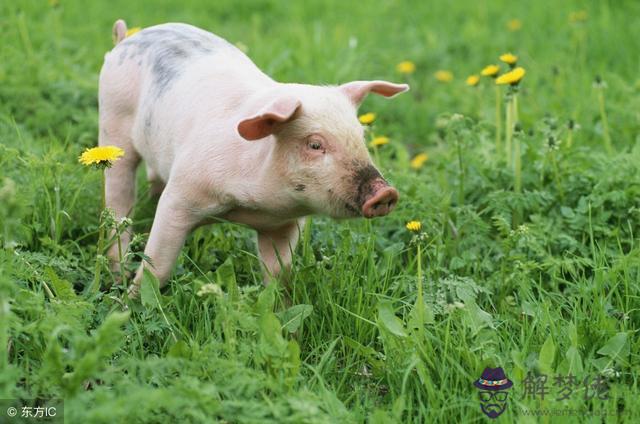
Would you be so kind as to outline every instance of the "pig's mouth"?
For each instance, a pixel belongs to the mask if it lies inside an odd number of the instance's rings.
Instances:
[[[354,205],[348,202],[344,202],[344,208],[348,213],[348,215],[352,217],[356,217],[360,216],[360,209]]]
[[[361,210],[362,208],[358,206],[357,199],[339,195],[329,188],[328,193],[329,197],[326,206],[330,206],[328,210],[324,209],[324,213],[334,219],[345,219],[361,217],[362,215]]]
[[[334,219],[341,219],[356,218],[361,216],[361,209],[354,200],[338,195],[331,190],[328,190],[329,198],[327,204],[329,206],[329,210],[325,210],[325,213]]]

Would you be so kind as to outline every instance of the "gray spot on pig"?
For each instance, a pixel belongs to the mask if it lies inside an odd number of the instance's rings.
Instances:
[[[119,66],[122,65],[127,56],[128,51],[127,47],[123,48],[118,57],[118,64]]]
[[[153,119],[151,109],[149,108],[145,116],[144,123],[144,130],[143,128],[145,138],[148,140],[151,136],[152,125]]]
[[[183,24],[171,24],[156,28],[151,28],[143,30],[133,36],[122,41],[116,48],[123,49],[119,56],[120,62],[124,61],[128,53],[131,60],[137,58],[140,65],[145,58],[149,66],[153,80],[152,90],[158,99],[180,75],[185,66],[191,61],[204,55],[214,54],[219,48],[231,46],[228,42],[208,32]]]
[[[168,86],[180,73],[183,65],[181,59],[189,57],[189,53],[184,49],[179,46],[174,45],[170,45],[156,52],[155,56],[152,63],[152,71],[154,79],[156,94],[159,96],[165,91]]]
[[[298,184],[295,186],[295,190],[299,192],[301,192],[305,190],[306,188],[307,187],[303,184]]]
[[[359,168],[354,171],[353,176],[352,183],[356,189],[355,202],[358,205],[363,205],[365,202],[367,197],[372,194],[372,187],[371,182],[377,178],[382,178],[380,174],[376,168],[370,164]]]
[[[363,167],[357,168],[354,174],[354,179],[361,184],[365,182],[368,182],[376,178],[381,178],[381,174],[379,172],[373,165],[367,165]]]

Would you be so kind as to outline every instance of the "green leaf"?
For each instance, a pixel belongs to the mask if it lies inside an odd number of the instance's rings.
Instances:
[[[217,283],[222,287],[225,287],[232,301],[237,301],[239,297],[235,272],[233,261],[233,257],[228,257],[223,264],[219,266],[215,273]]]
[[[161,302],[161,297],[159,289],[159,282],[157,278],[146,268],[143,271],[143,275],[141,283],[140,292],[140,297],[142,305],[147,308],[156,309],[160,309],[161,307],[160,300]]]
[[[177,358],[190,358],[191,352],[190,348],[184,340],[178,340],[169,350],[167,356]]]
[[[606,369],[611,367],[611,363],[612,361],[609,357],[603,357],[605,356],[601,357],[591,361],[591,365],[593,365],[599,372],[603,372]]]
[[[382,409],[375,409],[369,417],[368,423],[373,424],[384,424],[396,422],[395,421],[392,416],[386,411]]]
[[[77,296],[73,288],[72,284],[68,281],[60,278],[51,267],[46,267],[44,273],[47,278],[50,282],[54,290],[55,294],[59,299],[64,300],[73,300],[77,298]]]
[[[305,304],[299,304],[291,307],[284,311],[277,314],[282,323],[282,328],[290,333],[296,332],[301,325],[305,318],[309,317],[313,310],[313,306]]]
[[[400,242],[396,242],[384,248],[382,252],[384,256],[390,258],[388,259],[393,259],[400,255],[405,246],[404,243]]]
[[[377,351],[372,347],[363,345],[357,341],[349,337],[345,336],[343,340],[346,346],[348,346],[353,349],[355,353],[364,357],[367,361],[373,368],[379,372],[383,372],[385,363],[382,359],[382,354]]]
[[[567,331],[569,335],[571,343],[571,346],[577,348],[578,346],[578,333],[575,324],[571,323],[568,325],[568,329]]]
[[[92,378],[96,378],[106,366],[108,358],[119,349],[120,345],[124,342],[125,338],[121,327],[129,320],[130,312],[112,312],[105,320],[98,329],[93,332],[90,339],[80,339],[75,341],[70,351],[77,352],[78,357],[73,362],[72,371],[65,372],[60,383],[63,387],[66,395],[70,396],[81,390],[83,382]]]
[[[538,361],[541,371],[546,373],[551,374],[553,370],[553,363],[555,356],[555,345],[553,339],[551,335],[549,335],[543,345],[540,352]]]
[[[406,408],[406,401],[405,396],[401,394],[393,403],[392,408],[393,415],[395,418],[397,422],[402,422],[402,415]]]
[[[417,329],[421,331],[420,326],[426,324],[432,324],[436,321],[433,312],[433,308],[428,306],[423,299],[422,305],[419,304],[419,300],[420,299],[416,298],[416,302],[410,312],[407,325],[408,329],[413,330]],[[419,315],[422,311],[422,317]]]
[[[259,324],[260,331],[259,338],[259,348],[258,363],[265,363],[272,367],[280,367],[288,345],[282,335],[280,322],[273,312],[267,312],[260,317]]]
[[[297,377],[301,365],[300,352],[300,348],[298,344],[295,340],[289,340],[287,346],[289,373],[290,378],[291,376],[291,383],[295,382],[295,377]]]
[[[334,350],[337,344],[341,337],[337,337],[330,343],[317,361],[315,367],[316,372],[320,374],[324,374],[330,372],[330,368],[334,368],[336,360],[336,355],[334,354]]]
[[[606,356],[612,360],[621,360],[626,362],[626,358],[628,357],[630,349],[628,341],[628,337],[627,333],[623,332],[619,332],[608,340],[604,346],[597,351],[598,354]]]
[[[381,326],[388,331],[393,334],[400,337],[408,337],[402,322],[395,314],[390,302],[381,302],[378,306],[379,313],[378,316],[378,325]]]
[[[276,285],[272,283],[266,286],[259,295],[254,308],[255,313],[260,316],[264,315],[265,313],[273,311],[273,307],[275,302],[275,295]]]
[[[561,213],[564,217],[569,218],[573,218],[575,217],[575,213],[574,212],[571,208],[564,206],[562,206],[561,209]]]
[[[120,344],[123,342],[123,334],[121,327],[129,320],[130,314],[127,310],[127,312],[112,312],[95,332],[95,337],[98,345],[105,350],[103,353],[108,353],[115,352]]]
[[[484,328],[495,328],[493,322],[491,314],[485,311],[478,306],[473,300],[472,300],[467,302],[462,310],[465,318],[463,321],[468,328],[472,330],[472,334],[476,335]]]
[[[583,365],[581,356],[579,350],[572,346],[567,350],[566,357],[568,365],[568,373],[575,375],[581,375],[583,371]]]
[[[281,327],[280,322],[274,313],[268,312],[261,317],[260,322],[260,326],[261,334],[265,340],[270,344],[274,345],[278,343],[282,343],[284,340],[282,336]]]
[[[533,317],[535,317],[539,314],[535,305],[527,301],[523,301],[521,306],[522,310],[521,314],[527,315]]]

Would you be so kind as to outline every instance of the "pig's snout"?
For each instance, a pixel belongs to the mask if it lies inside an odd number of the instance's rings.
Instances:
[[[366,199],[362,207],[362,213],[365,218],[370,218],[384,216],[390,213],[394,208],[398,201],[399,195],[397,190],[389,185],[383,179],[375,179],[371,185],[371,196]]]

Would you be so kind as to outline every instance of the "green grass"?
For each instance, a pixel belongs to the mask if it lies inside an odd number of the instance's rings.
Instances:
[[[0,398],[64,398],[67,422],[483,422],[473,382],[486,366],[502,366],[514,383],[504,421],[537,422],[524,414],[525,408],[575,409],[621,416],[572,416],[540,418],[541,422],[638,422],[640,295],[640,154],[639,3],[631,1],[501,2],[198,1],[86,2],[61,0],[56,8],[43,1],[3,2],[0,8],[0,312]],[[188,239],[168,288],[159,295],[151,279],[146,281],[142,304],[133,303],[124,315],[123,290],[118,284],[92,298],[82,293],[94,278],[100,195],[100,173],[77,164],[78,153],[97,142],[97,77],[104,53],[111,48],[111,26],[117,17],[139,27],[170,21],[190,22],[246,46],[251,59],[277,80],[326,84],[358,79],[408,80],[413,90],[391,101],[370,97],[361,108],[379,115],[370,133],[392,138],[376,155],[379,167],[401,192],[400,206],[386,219],[337,222],[315,216],[306,228],[295,258],[291,308],[283,307],[283,290],[276,284],[263,289],[252,232],[237,225],[220,225],[199,229]],[[506,51],[514,51],[527,71],[519,93],[522,155],[522,192],[514,192],[514,176],[502,152],[495,152],[494,87],[486,78],[474,89],[463,81]],[[609,385],[609,400],[587,399],[582,387],[567,401],[555,401],[555,392],[542,401],[523,398],[526,373],[549,376],[574,374],[580,379],[604,375]],[[154,208],[141,172],[134,226],[139,235],[149,231]],[[591,85],[598,74],[607,84],[604,97],[613,152],[608,152],[597,90]],[[419,171],[409,168],[409,159],[425,150],[431,158]],[[416,62],[416,72],[404,78],[394,68],[403,59]],[[432,74],[440,68],[456,75],[452,83],[439,83]],[[403,227],[411,219],[422,221],[422,235],[414,236]],[[217,283],[223,292],[197,296],[202,285]],[[569,24],[570,12],[587,10],[587,21]],[[522,30],[509,33],[505,24],[514,17],[523,21]],[[580,125],[568,147],[570,118]],[[422,281],[418,281],[417,246],[421,246]],[[424,294],[423,306],[415,301],[420,283]]]

